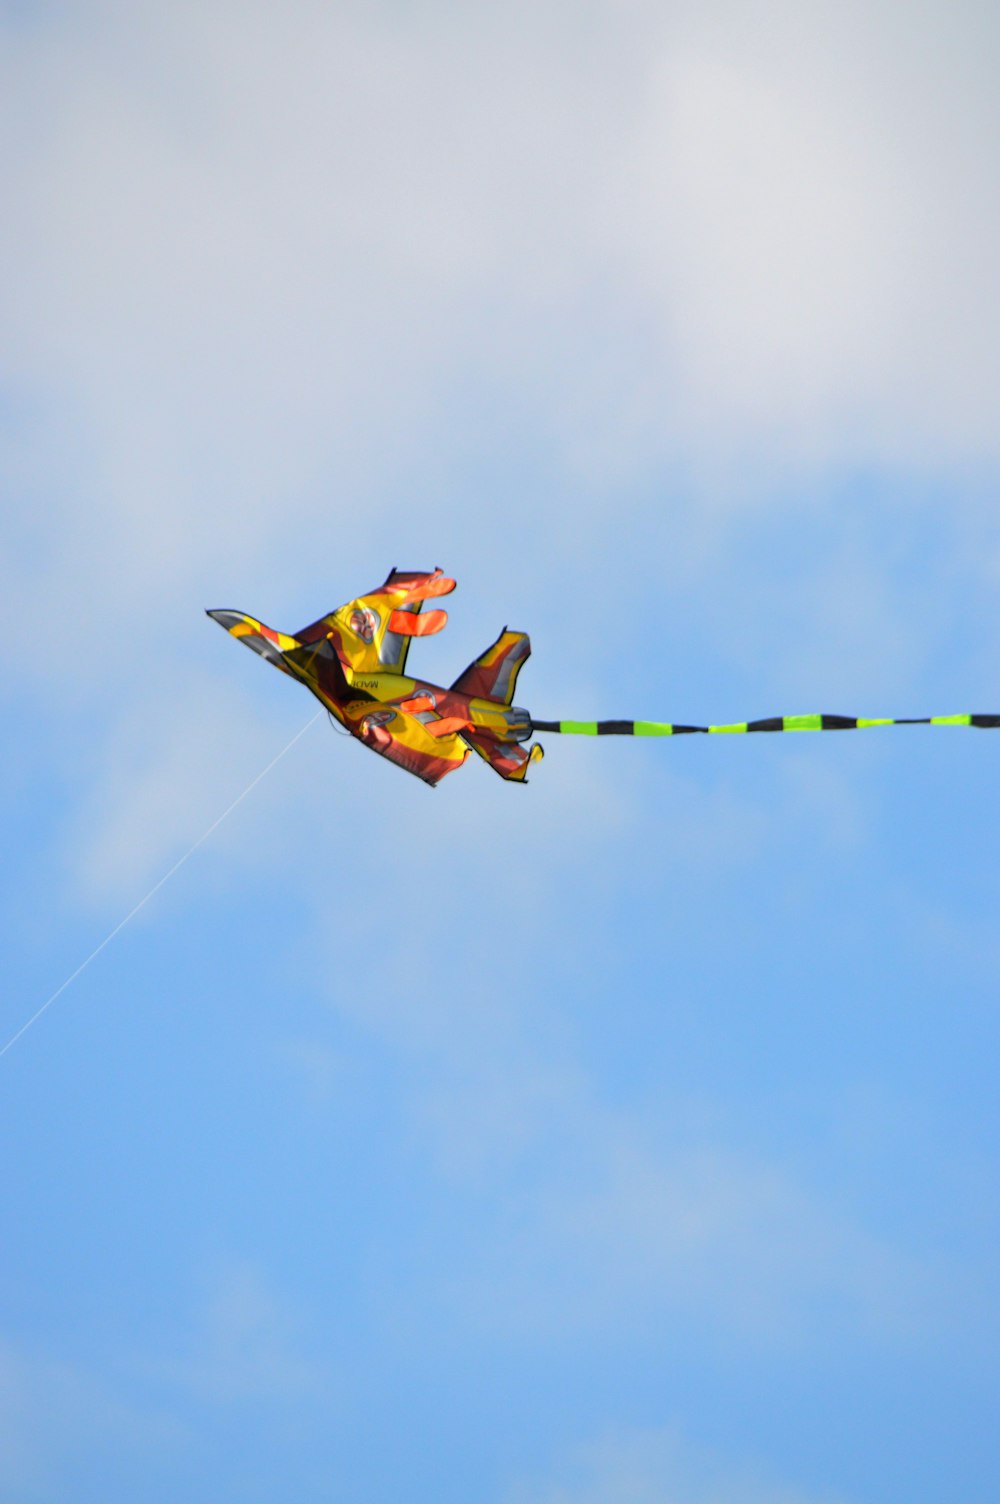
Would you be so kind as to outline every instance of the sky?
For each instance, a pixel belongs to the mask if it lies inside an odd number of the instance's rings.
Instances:
[[[533,638],[517,696],[539,719],[620,717],[713,723],[812,710],[875,716],[1000,710],[1000,287],[1000,22],[981,4],[574,0],[508,4],[8,1],[0,6],[0,528],[4,730],[1,1032],[10,1039],[310,720],[313,702],[219,633],[203,608],[238,608],[292,632],[404,567],[457,576],[447,631],[415,645],[410,665],[446,684],[508,624]],[[0,1259],[0,1497],[14,1504],[259,1501],[480,1504],[876,1504],[997,1498],[997,808],[993,735],[918,728],[853,736],[544,741],[527,788],[506,786],[478,761],[433,791],[332,733],[323,719],[308,731],[0,1061],[5,1168]]]

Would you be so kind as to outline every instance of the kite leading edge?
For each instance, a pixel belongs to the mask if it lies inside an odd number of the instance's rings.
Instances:
[[[393,570],[381,587],[341,607],[292,635],[277,632],[241,611],[211,610],[207,614],[275,667],[305,685],[337,721],[366,746],[432,786],[463,764],[472,749],[507,781],[525,782],[529,766],[544,755],[538,742],[527,746],[533,733],[649,736],[850,730],[896,725],[1000,727],[999,714],[963,714],[908,718],[862,718],[820,714],[774,717],[746,722],[705,726],[636,720],[543,721],[512,705],[517,677],[531,650],[528,635],[507,630],[447,688],[404,674],[410,639],[439,633],[447,621],[446,611],[435,609],[422,613],[423,603],[452,592],[456,583],[441,571],[411,572]]]

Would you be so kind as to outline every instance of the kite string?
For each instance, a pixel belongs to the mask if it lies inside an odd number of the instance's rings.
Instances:
[[[323,713],[319,711],[305,724],[287,744],[249,784],[229,806],[157,882],[34,1014],[0,1049],[1,1058],[82,973],[103,950],[184,864],[290,750]]]

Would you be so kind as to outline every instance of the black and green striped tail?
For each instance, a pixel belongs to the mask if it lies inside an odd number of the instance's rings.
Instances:
[[[900,725],[963,726],[987,729],[1000,728],[1000,714],[967,714],[906,718],[867,718],[822,714],[772,717],[752,721],[717,725],[696,725],[634,720],[578,721],[570,720],[548,721],[532,720],[533,731],[580,735],[669,736],[695,733],[718,734],[769,732],[833,731]]]

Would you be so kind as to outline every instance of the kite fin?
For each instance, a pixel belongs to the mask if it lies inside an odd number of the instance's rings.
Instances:
[[[507,742],[480,731],[461,731],[462,739],[503,778],[508,781],[525,782],[528,769],[533,763],[541,760],[544,755],[543,748],[537,743],[527,746],[514,742]]]
[[[528,634],[510,631],[505,628],[496,641],[462,673],[452,686],[453,691],[475,698],[490,699],[510,706],[512,702],[519,671],[530,655],[531,649]]]
[[[391,612],[388,622],[388,632],[406,637],[422,637],[436,634],[442,630],[448,621],[447,612],[440,610],[433,610],[423,614],[396,609]]]

